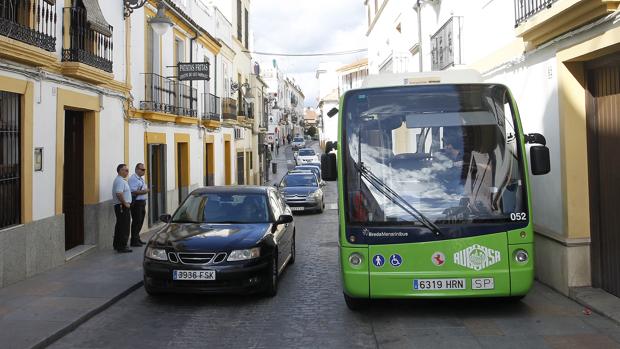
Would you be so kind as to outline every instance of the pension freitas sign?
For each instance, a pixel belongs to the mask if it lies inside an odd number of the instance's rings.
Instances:
[[[206,62],[200,62],[196,63],[178,63],[178,81],[203,80],[210,80],[209,74],[210,72],[210,63]]]

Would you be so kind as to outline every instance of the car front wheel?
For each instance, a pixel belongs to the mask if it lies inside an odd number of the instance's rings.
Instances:
[[[293,237],[292,237],[290,257],[289,261],[289,265],[293,265],[295,262],[296,255],[295,236],[295,232],[293,232]]]
[[[277,255],[277,251],[274,251],[274,256],[270,265],[268,279],[265,292],[265,295],[269,297],[273,297],[277,294],[278,284],[278,276]]]

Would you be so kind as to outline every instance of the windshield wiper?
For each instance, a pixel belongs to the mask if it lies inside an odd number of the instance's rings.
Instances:
[[[430,230],[437,236],[443,235],[439,227],[431,221],[424,215],[416,209],[406,200],[374,174],[362,163],[360,164],[354,163],[354,166],[363,178],[367,180],[370,184],[387,198],[421,223]]]

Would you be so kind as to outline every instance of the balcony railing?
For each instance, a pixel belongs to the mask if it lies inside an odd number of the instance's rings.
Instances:
[[[54,52],[56,43],[56,29],[57,17],[56,8],[53,1],[39,0],[0,0],[0,35],[26,43],[43,49],[50,52]]]
[[[221,98],[209,93],[202,93],[202,116],[203,120],[211,120],[220,121],[221,110],[220,103],[220,99]]]
[[[549,8],[558,0],[514,0],[515,10],[515,27],[519,26],[529,18],[542,11],[545,9]]]
[[[155,111],[182,116],[197,117],[197,90],[179,82],[153,73],[145,73],[145,99],[139,103],[142,110]]]
[[[237,120],[237,102],[235,99],[227,97],[223,97],[225,98],[222,98],[222,116],[224,120]]]
[[[69,38],[69,47],[63,49],[62,56],[62,61],[75,62],[79,62],[102,70],[111,73],[113,65],[113,44],[112,35],[105,35],[91,28],[88,22],[86,8],[79,6],[64,8],[64,15],[70,17]],[[108,26],[109,32],[113,30],[112,26]]]

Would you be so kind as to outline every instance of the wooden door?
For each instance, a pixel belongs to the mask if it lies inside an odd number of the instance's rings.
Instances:
[[[160,215],[166,213],[166,144],[149,144],[147,151],[148,166],[147,171],[147,181],[150,191],[148,195],[149,214],[149,218],[148,222],[150,227],[151,226],[159,221]]]
[[[590,202],[592,241],[592,246],[591,250],[593,285],[620,297],[620,237],[620,171],[620,101],[620,54],[615,54],[587,64],[588,87],[587,112],[588,134],[588,146],[590,189]]]
[[[84,138],[84,116],[83,112],[67,110],[65,114],[64,158],[63,193],[63,213],[65,216],[65,249],[68,250],[76,246],[84,244]]]

